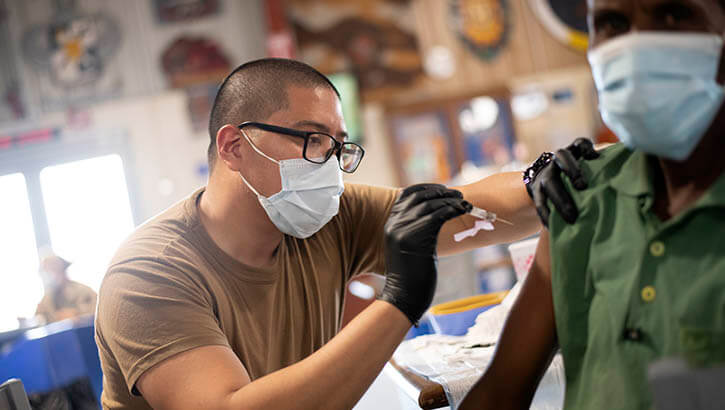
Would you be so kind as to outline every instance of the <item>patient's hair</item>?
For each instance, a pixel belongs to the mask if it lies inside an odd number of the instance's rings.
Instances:
[[[287,89],[291,85],[310,88],[325,87],[332,89],[339,98],[340,94],[328,78],[312,67],[296,60],[273,58],[266,58],[248,62],[239,66],[230,73],[221,84],[213,104],[210,116],[209,127],[210,142],[207,153],[209,168],[213,169],[216,158],[216,135],[219,129],[227,124],[236,126],[245,121],[263,121],[273,113],[288,107]]]

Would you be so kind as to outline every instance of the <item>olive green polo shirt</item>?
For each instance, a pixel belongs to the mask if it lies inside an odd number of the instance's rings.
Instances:
[[[587,190],[577,191],[568,186],[580,210],[576,225],[567,225],[556,212],[550,217],[553,298],[558,339],[564,359],[566,375],[565,409],[648,409],[653,406],[647,380],[648,365],[661,358],[675,356],[685,357],[692,365],[705,366],[725,362],[725,174],[690,209],[663,223],[653,212],[654,191],[652,174],[656,165],[650,157],[618,145],[606,150],[598,160],[581,162],[590,185]]]

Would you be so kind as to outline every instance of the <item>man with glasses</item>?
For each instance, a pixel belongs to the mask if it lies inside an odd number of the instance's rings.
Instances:
[[[419,185],[402,190],[342,183],[342,172],[354,172],[365,154],[361,146],[347,141],[338,92],[327,78],[309,66],[292,60],[262,59],[239,66],[221,85],[211,115],[208,157],[211,171],[207,186],[140,227],[121,247],[110,265],[100,291],[96,334],[104,375],[103,407],[107,408],[242,409],[253,408],[286,409],[350,408],[363,395],[412,324],[417,322],[432,300],[436,278],[436,253],[460,252],[478,246],[515,240],[536,232],[540,226],[535,210],[518,174],[498,175],[455,191],[439,185]],[[386,272],[387,280],[381,298],[339,331],[345,285],[350,278],[364,272]],[[472,226],[471,203],[493,211],[515,223],[458,244],[452,234]],[[538,196],[557,183],[532,184]],[[572,208],[565,200],[555,200],[561,206]],[[557,171],[550,180],[558,181]]]

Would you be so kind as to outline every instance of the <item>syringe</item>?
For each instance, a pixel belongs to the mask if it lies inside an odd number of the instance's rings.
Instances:
[[[514,224],[504,219],[498,218],[496,214],[474,206],[469,213],[472,216],[478,219],[475,223],[473,228],[467,229],[461,232],[454,234],[454,241],[459,242],[469,237],[475,236],[480,230],[491,231],[495,229],[492,223],[499,221],[510,225]]]
[[[502,222],[509,225],[513,225],[513,223],[504,219],[500,218],[494,213],[474,206],[469,213],[470,215],[479,219],[487,221],[492,223],[495,222]]]

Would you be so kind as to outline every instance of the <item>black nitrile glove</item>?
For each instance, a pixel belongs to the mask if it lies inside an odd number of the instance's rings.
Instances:
[[[393,207],[385,226],[386,264],[387,276],[381,299],[392,304],[405,314],[413,324],[417,325],[418,321],[431,304],[436,287],[437,269],[437,260],[436,251],[438,234],[443,224],[450,219],[464,214],[472,210],[472,205],[465,201],[461,193],[437,184],[422,184],[409,187],[403,190]]]
[[[573,199],[564,186],[561,176],[563,172],[570,180],[575,189],[582,190],[587,188],[587,181],[584,180],[578,160],[582,158],[589,160],[598,158],[599,154],[595,150],[591,139],[579,138],[570,145],[564,149],[560,149],[554,154],[543,154],[537,162],[525,172],[524,178],[528,193],[533,199],[538,214],[543,224],[548,227],[548,221],[550,213],[546,200],[550,200],[567,223],[573,224],[578,216],[578,210]]]

